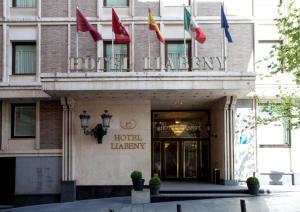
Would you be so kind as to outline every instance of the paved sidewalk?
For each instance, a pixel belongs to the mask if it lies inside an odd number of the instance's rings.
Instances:
[[[1,212],[78,212],[107,212],[112,209],[116,212],[176,212],[176,204],[182,204],[182,212],[240,212],[240,198],[209,199],[203,200],[198,200],[175,202],[152,203],[148,204],[132,205],[130,203],[130,197],[124,197],[120,198],[96,199],[92,200],[78,201],[70,203],[50,204],[2,210]],[[245,198],[248,212],[287,212],[300,212],[300,192],[287,192],[285,193],[280,193],[269,195],[265,195]]]

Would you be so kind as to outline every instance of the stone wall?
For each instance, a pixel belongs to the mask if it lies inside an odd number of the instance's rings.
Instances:
[[[41,46],[41,56],[42,62],[41,67],[41,72],[50,72],[54,73],[59,72],[67,72],[68,66],[68,37],[67,26],[42,26],[41,35],[42,39]]]
[[[74,116],[74,138],[76,157],[76,185],[131,185],[130,172],[136,169],[141,170],[147,185],[151,174],[151,109],[149,101],[141,101],[137,100],[131,101],[111,101],[107,102],[99,101],[76,101]],[[79,114],[85,109],[91,116],[89,127],[95,127],[101,120],[99,116],[106,109],[108,109],[112,116],[110,127],[103,139],[102,144],[98,144],[96,139],[92,136],[84,135],[83,131],[80,127],[80,123]],[[116,145],[124,144],[131,143],[132,147],[139,143],[144,143],[144,149],[139,145],[140,149],[120,149],[115,149]],[[132,139],[129,141],[116,141],[115,137],[119,135],[139,135],[139,141]],[[126,121],[135,121],[136,127],[132,129],[125,129],[121,123],[126,123]]]
[[[96,17],[97,15],[97,3],[98,1],[100,5],[102,2],[103,1],[89,0],[78,0],[78,5],[82,13],[87,17]],[[76,10],[76,1],[71,1],[72,5],[71,6],[71,16],[76,16],[75,12]]]
[[[134,0],[134,15],[137,16],[147,16],[148,12],[148,8],[150,8],[154,16],[159,16],[160,11],[159,10],[159,1],[152,2],[150,1],[146,1]]]
[[[40,148],[43,149],[61,149],[62,147],[62,106],[61,106],[59,101],[41,101],[40,104]]]

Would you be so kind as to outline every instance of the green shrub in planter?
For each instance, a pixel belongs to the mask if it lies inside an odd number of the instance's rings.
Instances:
[[[161,181],[159,177],[157,176],[153,177],[149,180],[149,185],[160,185],[161,183]]]
[[[251,177],[247,178],[247,179],[246,183],[247,181],[247,185],[254,185],[252,186],[258,185],[259,186],[260,185],[259,181],[257,177]]]
[[[150,193],[153,195],[158,195],[160,190],[161,181],[159,177],[157,176],[152,177],[149,181],[149,183]]]
[[[249,177],[246,182],[247,184],[248,189],[250,194],[255,195],[257,195],[259,192],[260,184],[258,178],[253,176],[254,177]]]
[[[137,170],[136,170],[132,171],[132,172],[130,176],[132,180],[137,180],[142,179],[142,172]]]
[[[144,184],[145,180],[143,179],[142,178],[142,172],[137,170],[134,170],[131,174],[130,176],[132,180],[134,190],[137,191],[142,191],[143,189]]]

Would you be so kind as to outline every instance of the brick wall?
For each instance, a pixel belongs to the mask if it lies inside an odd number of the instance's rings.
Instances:
[[[61,106],[59,101],[41,101],[40,104],[40,148],[43,149],[58,149],[62,148],[62,106]]]
[[[41,0],[41,13],[43,17],[67,17],[68,15],[68,1],[66,0],[53,1],[45,0]]]
[[[222,55],[221,50],[221,29],[219,25],[220,24],[201,24],[199,23],[200,28],[203,30],[206,35],[207,38],[204,44],[202,44],[198,42],[197,45],[197,49],[198,57],[215,57],[219,56],[220,57]],[[216,60],[215,63],[214,70],[218,70],[219,66]]]
[[[3,1],[0,1],[0,17],[3,17]]]
[[[196,4],[197,12],[196,16],[219,16],[220,14],[220,2],[197,2]]]
[[[79,57],[91,57],[96,58],[97,54],[97,43],[95,42],[94,41],[89,32],[79,32],[78,37],[78,49],[79,49],[78,53]],[[71,57],[75,57],[76,53],[76,26],[72,26],[74,27],[71,27],[71,54],[70,52]],[[93,26],[96,28],[97,28],[95,25]]]
[[[233,40],[234,44],[227,44],[228,52],[228,70],[240,72],[241,71],[254,71],[253,56],[253,47],[254,49],[253,42],[253,33],[254,29],[253,28],[253,24],[231,24],[230,26],[230,30]]]
[[[155,16],[159,16],[159,2],[143,2],[139,0],[135,0],[134,5],[134,15],[137,16],[147,16],[148,11],[148,7],[150,7],[153,15]]]
[[[42,69],[41,71],[45,73],[46,72],[53,72],[51,73],[60,72],[67,72],[68,64],[68,45],[67,26],[42,26],[41,35],[42,33],[41,53],[42,63],[41,65]]]
[[[148,30],[147,25],[135,25],[134,29],[135,39],[134,60],[135,58],[134,65],[134,70],[137,72],[143,71],[144,67],[144,57],[148,57]],[[156,63],[153,59],[160,56],[160,47],[159,40],[158,40],[154,31],[151,31],[150,34],[151,54],[151,67],[155,67]]]
[[[77,0],[78,2],[79,7],[83,14],[87,17],[96,17],[97,15],[97,0]],[[76,1],[71,1],[72,5],[71,6],[71,12],[72,16],[75,16],[76,5]],[[99,4],[100,3],[103,2],[98,0]]]

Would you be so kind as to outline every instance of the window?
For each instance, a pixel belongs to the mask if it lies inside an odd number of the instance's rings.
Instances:
[[[113,7],[125,7],[129,5],[129,0],[104,0],[104,6]]]
[[[13,7],[22,8],[35,8],[36,6],[36,0],[13,0]]]
[[[186,55],[184,52],[185,48],[184,43],[183,41],[168,41],[166,47],[166,69],[175,71],[178,70],[185,70],[190,69],[191,65],[191,42],[189,41],[186,42]],[[186,61],[185,56],[185,54],[188,60],[189,61]]]
[[[23,137],[35,137],[36,119],[36,108],[35,104],[26,104],[20,105],[22,104],[14,104],[16,105],[12,105],[12,128],[11,133],[12,138]]]
[[[290,144],[290,137],[289,120],[285,118],[284,118],[279,121],[275,121],[266,125],[258,125],[257,128],[257,140],[261,147],[266,146],[289,146]],[[268,116],[267,112],[262,112],[263,105],[258,106],[258,116],[263,117],[261,118],[268,117]]]
[[[31,75],[36,73],[36,44],[31,42],[25,43],[13,42],[13,51],[12,62],[13,74],[18,75]]]
[[[187,6],[190,5],[190,0],[164,0],[164,6],[177,6],[182,7],[183,5]]]
[[[257,58],[258,60],[257,68],[257,72],[262,73],[267,73],[273,70],[269,67],[268,67],[272,62],[276,63],[277,61],[277,56],[271,58],[266,61],[264,58],[268,57],[273,46],[279,46],[281,43],[281,41],[260,41],[258,44]]]
[[[105,58],[104,68],[106,72],[111,72],[115,71],[119,72],[124,71],[128,71],[129,67],[129,45],[127,44],[114,44],[114,57],[112,57],[112,46],[111,42],[105,42],[104,45],[104,56],[106,59]]]

